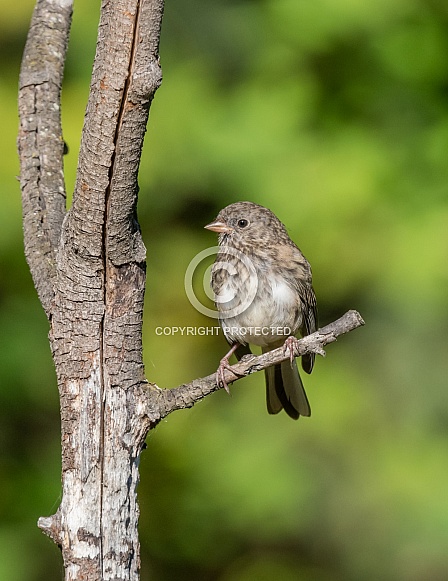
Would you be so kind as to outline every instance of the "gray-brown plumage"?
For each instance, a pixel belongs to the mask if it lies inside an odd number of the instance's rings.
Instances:
[[[317,327],[317,312],[310,265],[300,250],[290,238],[285,227],[269,209],[250,202],[238,202],[228,206],[219,213],[215,221],[207,225],[207,229],[218,232],[220,249],[213,267],[211,283],[225,336],[232,348],[222,360],[218,370],[218,381],[227,389],[224,379],[223,370],[229,367],[228,359],[233,352],[238,358],[249,352],[248,343],[258,345],[266,352],[283,345],[287,339],[289,347],[294,344],[294,337],[298,332],[303,336],[314,332]],[[269,413],[274,414],[284,409],[289,416],[296,419],[301,415],[310,416],[310,408],[297,367],[295,358],[265,370],[267,407]],[[314,363],[314,355],[302,356],[302,368],[310,374]]]

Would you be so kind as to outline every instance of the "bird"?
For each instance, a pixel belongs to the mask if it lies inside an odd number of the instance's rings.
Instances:
[[[235,354],[238,360],[251,352],[249,344],[260,346],[263,353],[284,345],[285,354],[289,349],[290,359],[265,369],[267,410],[269,414],[277,414],[283,409],[293,419],[311,415],[311,408],[305,392],[294,355],[294,347],[298,340],[295,335],[307,336],[317,330],[317,308],[310,264],[296,244],[291,239],[284,225],[270,209],[249,201],[231,203],[220,211],[214,221],[206,225],[206,229],[218,233],[219,248],[211,273],[211,286],[224,335],[231,347],[227,354],[222,358],[217,371],[217,384],[229,391],[224,375],[225,369],[233,370],[229,363],[230,355]],[[302,356],[302,368],[308,374],[312,372],[315,356],[312,352]]]

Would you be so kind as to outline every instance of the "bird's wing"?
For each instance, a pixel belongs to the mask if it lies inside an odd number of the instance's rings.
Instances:
[[[302,312],[302,323],[300,330],[301,335],[304,336],[314,333],[317,329],[317,306],[315,294],[311,283],[300,281],[298,281],[299,293]],[[314,363],[315,357],[314,353],[305,355],[302,358],[302,366],[305,372],[311,373]]]
[[[317,330],[317,305],[316,298],[312,284],[312,276],[310,264],[296,245],[292,244],[289,248],[291,253],[290,258],[290,262],[295,266],[289,271],[293,278],[292,283],[298,295],[299,302],[298,307],[301,312],[301,325],[299,330],[302,336],[309,335]],[[310,354],[302,357],[302,367],[307,373],[311,373],[314,364],[315,354]]]

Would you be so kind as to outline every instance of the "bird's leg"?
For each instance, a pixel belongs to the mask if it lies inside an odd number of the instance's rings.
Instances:
[[[292,366],[294,359],[296,355],[295,354],[297,350],[297,345],[299,341],[296,337],[292,336],[289,336],[285,341],[283,349],[284,354],[286,354],[289,349],[289,351],[290,361]]]
[[[237,375],[232,367],[229,363],[229,359],[239,347],[239,343],[234,343],[231,348],[225,356],[221,359],[216,375],[216,379],[217,385],[225,388],[226,392],[230,394],[229,388],[227,383],[225,380],[225,370],[228,370]]]

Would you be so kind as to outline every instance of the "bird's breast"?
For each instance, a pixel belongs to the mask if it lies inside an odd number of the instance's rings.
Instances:
[[[223,305],[218,305],[221,315],[221,320],[227,339],[232,342],[247,343],[262,346],[267,346],[295,333],[300,325],[301,321],[301,314],[297,292],[288,282],[281,277],[270,272],[270,276],[261,271],[257,271],[256,280],[246,280],[244,284],[233,284],[228,281],[224,286],[229,296],[233,294],[232,309],[228,309]]]

